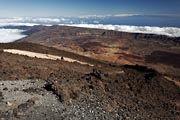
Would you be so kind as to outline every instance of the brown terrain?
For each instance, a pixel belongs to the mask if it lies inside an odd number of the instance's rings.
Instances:
[[[172,38],[164,36],[143,34],[134,34],[103,30],[56,26],[49,27],[39,26],[35,26],[25,33],[30,36],[12,43],[0,44],[0,105],[9,109],[0,109],[0,119],[4,120],[15,119],[29,120],[40,119],[46,119],[50,120],[54,119],[71,120],[93,120],[97,119],[108,120],[157,120],[161,119],[166,120],[180,120],[180,49],[179,38]],[[31,57],[3,52],[4,49],[15,49],[65,57],[88,63],[86,65],[79,62],[70,62],[63,60],[59,60],[41,59],[37,57]],[[11,93],[18,94],[17,96],[11,95]],[[93,66],[87,65],[92,64]]]
[[[134,65],[138,64],[140,65],[147,66],[151,68],[155,69],[159,72],[173,79],[180,80],[180,74],[179,76],[180,70],[180,38],[174,38],[161,35],[146,34],[134,33],[128,33],[113,31],[102,30],[96,29],[91,29],[74,27],[58,26],[47,27],[41,26],[36,26],[31,29],[24,34],[30,35],[22,40],[18,40],[17,42],[28,42],[35,43],[71,52],[91,58],[97,59],[103,61],[107,61],[112,63],[121,64],[126,65],[124,64]]]

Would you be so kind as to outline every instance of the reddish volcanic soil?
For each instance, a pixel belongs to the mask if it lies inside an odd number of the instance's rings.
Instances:
[[[180,88],[179,84],[180,76],[179,58],[180,54],[179,38],[171,38],[164,36],[141,34],[134,34],[119,32],[102,30],[71,27],[55,26],[50,27],[36,26],[25,32],[30,36],[13,43],[0,44],[0,119],[5,120],[27,120],[32,120],[37,119],[42,120],[46,119],[79,120],[93,120],[97,119],[108,120],[157,120],[161,119],[166,120],[180,120]],[[71,62],[61,59],[54,60],[22,55],[8,53],[2,51],[5,49],[14,49],[36,53],[48,55],[54,55],[57,57],[62,57],[84,62],[89,64],[82,64],[79,62]],[[87,65],[92,64],[93,66]]]
[[[175,38],[159,35],[146,34],[134,33],[128,33],[113,31],[93,29],[81,28],[76,27],[56,26],[47,27],[43,26],[36,26],[27,31],[29,36],[16,42],[28,42],[41,44],[47,46],[53,47],[58,49],[68,51],[77,54],[89,57],[90,58],[97,59],[101,61],[107,61],[113,63],[120,64],[124,64],[135,65],[137,64],[147,66],[157,70],[161,73],[174,79],[180,80],[180,67],[179,69],[180,63],[180,38]]]
[[[45,113],[46,116],[42,118],[52,119],[62,118],[63,119],[81,119],[83,115],[85,119],[121,119],[176,119],[178,120],[180,115],[180,89],[174,81],[169,80],[154,70],[149,68],[136,65],[136,66],[127,65],[123,66],[114,65],[107,63],[99,63],[99,61],[94,60],[95,66],[84,65],[77,63],[72,63],[61,60],[51,60],[34,58],[6,53],[0,51],[0,79],[2,82],[3,91],[2,89],[0,93],[0,104],[11,107],[9,109],[0,110],[0,119],[28,119],[33,120],[35,116],[40,120]],[[34,51],[38,49],[40,51],[44,49],[51,50],[50,48],[39,45],[26,43],[11,43],[12,44],[2,44],[0,48],[15,48],[18,46],[21,50],[25,48],[27,49],[34,48]],[[45,81],[44,87],[39,86],[38,88],[32,87],[25,89],[12,88],[3,82],[8,80],[19,81],[19,80],[24,82],[15,82],[14,85],[25,84],[30,85],[34,83],[33,80]],[[11,92],[5,92],[9,90],[17,91],[21,93],[22,97],[26,95],[27,93],[31,95],[29,100],[25,101],[22,104],[20,98],[12,98],[13,96],[7,95]],[[55,95],[60,103],[52,99],[52,103],[48,103],[49,107],[43,108],[44,104],[38,103],[47,99],[51,99],[54,97],[49,97],[45,95],[46,93]],[[20,102],[18,103],[11,101],[5,101],[9,99],[15,99]],[[52,106],[54,103],[63,106],[61,107]],[[87,64],[93,61],[90,59],[86,59]],[[71,57],[78,59],[78,56],[75,55]],[[12,108],[11,104],[18,104]],[[57,108],[57,112],[53,112],[51,111]],[[25,81],[23,80],[31,80],[32,82]],[[79,115],[75,115],[77,111]],[[65,114],[67,117],[63,118]],[[52,109],[49,110],[51,105]],[[8,96],[11,98],[5,98]],[[36,111],[36,115],[33,111]],[[22,47],[19,45],[22,44]]]

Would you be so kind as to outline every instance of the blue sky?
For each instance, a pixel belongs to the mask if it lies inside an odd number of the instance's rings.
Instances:
[[[24,16],[71,16],[92,15],[96,15],[117,14],[134,14],[153,15],[162,15],[167,14],[172,15],[176,15],[180,16],[180,0],[0,0],[0,17]]]

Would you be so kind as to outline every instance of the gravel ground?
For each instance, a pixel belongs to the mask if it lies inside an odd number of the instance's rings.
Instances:
[[[0,111],[1,111],[7,114],[4,115],[0,115],[0,118],[2,118],[9,119],[12,117],[16,117],[19,119],[27,119],[27,116],[29,120],[37,119],[37,114],[41,119],[46,113],[46,112],[51,114],[53,117],[57,116],[57,112],[55,111],[61,110],[63,109],[63,105],[59,102],[57,98],[52,92],[48,91],[47,91],[43,88],[45,83],[44,81],[32,80],[24,80],[22,81],[1,81],[0,84],[0,90],[2,93],[3,97],[3,101],[1,102],[0,103]],[[20,115],[15,115],[13,112],[10,116],[9,114],[7,115],[10,111],[21,108],[22,105],[22,111],[23,112],[18,114]],[[30,100],[34,101],[34,103],[32,106],[27,104],[28,105],[24,104],[29,102],[27,101]]]
[[[137,65],[135,66],[128,65],[120,66],[113,65],[111,64],[91,67],[87,65],[83,65],[76,63],[71,63],[59,60],[56,61],[44,59],[31,58],[26,56],[15,55],[0,51],[0,120],[55,120],[130,120],[180,120],[180,108],[179,104],[180,96],[180,88],[171,80],[165,79],[163,75],[154,70],[147,67]],[[13,81],[6,81],[11,80]]]
[[[107,113],[101,108],[97,106],[96,107],[96,103],[90,102],[91,100],[94,101],[94,97],[90,98],[89,101],[81,101],[81,103],[73,102],[73,101],[67,105],[68,104],[61,103],[56,95],[52,92],[45,89],[44,88],[45,82],[41,80],[24,80],[22,81],[1,81],[0,84],[0,90],[2,94],[3,95],[0,94],[1,98],[2,96],[2,101],[0,101],[0,120],[10,120],[8,119],[17,120],[15,119],[22,120],[54,120],[89,120],[102,119],[113,120],[117,117],[113,115],[115,114]]]

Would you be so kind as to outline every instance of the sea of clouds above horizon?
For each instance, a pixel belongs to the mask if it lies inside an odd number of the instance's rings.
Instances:
[[[27,36],[22,34],[22,32],[24,32],[24,30],[14,29],[0,29],[0,43],[7,43],[12,42],[19,39],[26,37]]]
[[[8,26],[27,26],[44,25],[48,26],[55,25],[60,25],[71,26],[89,28],[94,28],[99,29],[112,30],[125,32],[136,33],[142,33],[153,34],[164,35],[172,37],[180,37],[180,28],[178,27],[164,27],[150,26],[146,26],[126,25],[121,25],[107,24],[103,24],[102,25],[101,20],[106,18],[102,16],[99,17],[95,16],[92,16],[88,17],[80,17],[78,18],[72,17],[62,18],[64,17],[58,18],[38,17],[34,18],[30,17],[24,17],[4,18],[0,18],[0,41],[1,43],[12,42],[27,36],[22,34],[22,32],[24,32],[24,30],[16,29],[6,29],[3,27]]]

